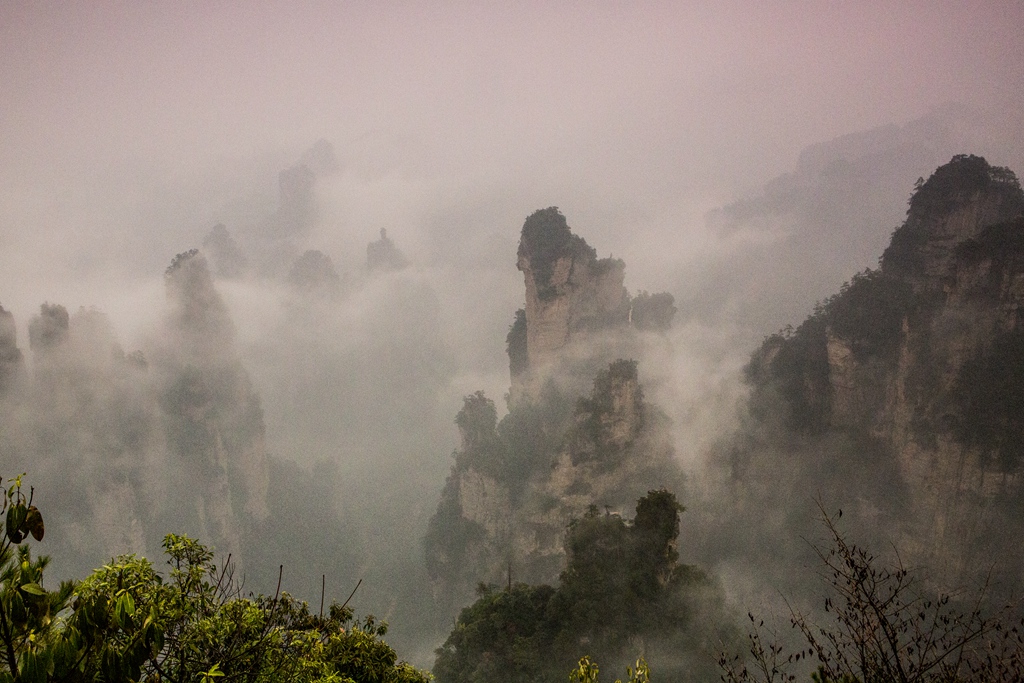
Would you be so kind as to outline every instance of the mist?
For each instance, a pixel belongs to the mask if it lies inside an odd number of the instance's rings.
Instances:
[[[0,463],[25,468],[54,515],[54,571],[74,575],[120,552],[158,553],[162,533],[208,531],[222,551],[229,536],[175,509],[174,498],[194,485],[196,471],[168,468],[166,389],[190,366],[217,368],[231,377],[233,401],[258,401],[261,424],[247,426],[251,447],[265,454],[271,509],[289,510],[240,552],[251,589],[271,592],[281,563],[286,589],[315,603],[325,574],[328,598],[343,600],[362,578],[353,605],[391,620],[399,653],[426,667],[446,625],[431,614],[421,542],[459,440],[453,420],[465,396],[481,389],[504,411],[510,373],[504,338],[525,298],[515,252],[524,218],[537,209],[556,205],[599,255],[624,259],[629,291],[670,292],[679,310],[668,337],[647,342],[639,371],[650,396],[672,420],[676,455],[698,498],[714,510],[707,463],[717,443],[740,424],[741,369],[764,336],[802,319],[853,275],[876,264],[917,180],[961,152],[1024,172],[1024,39],[1024,6],[1010,1],[937,8],[932,3],[803,3],[761,8],[745,3],[552,4],[413,3],[387,9],[370,3],[106,5],[0,5],[0,305],[13,316],[31,396],[6,409]],[[166,272],[176,256],[195,248],[205,263],[204,312],[223,316],[224,336],[207,348],[186,338],[193,323],[178,323]],[[132,413],[43,412],[50,381],[69,382]],[[71,349],[55,361],[31,335],[32,320],[49,321],[42,303],[64,306]],[[105,426],[130,424],[119,451],[136,458],[120,469],[96,443]],[[381,229],[405,263],[372,268],[367,246],[382,239]],[[74,544],[75,521],[115,499],[119,501]],[[243,260],[231,265],[210,235],[221,224]],[[312,250],[323,268],[296,272],[296,262]],[[39,440],[49,424],[63,426],[58,444]],[[133,514],[146,529],[110,531]],[[729,555],[729,548],[696,553],[710,562]],[[148,371],[130,364],[137,350]]]

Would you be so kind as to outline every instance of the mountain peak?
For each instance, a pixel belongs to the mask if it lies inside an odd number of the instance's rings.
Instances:
[[[949,276],[955,250],[958,245],[977,236],[986,228],[1012,219],[1024,211],[1024,193],[1015,174],[1009,169],[990,165],[983,157],[971,155],[957,155],[934,172],[927,181],[919,180],[911,198],[906,222],[894,232],[891,243],[883,254],[881,261],[882,270],[889,274],[901,275],[910,280],[917,290],[940,287]]]

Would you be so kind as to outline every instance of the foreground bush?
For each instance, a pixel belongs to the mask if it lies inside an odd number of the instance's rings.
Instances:
[[[12,481],[3,502],[7,525],[0,546],[0,683],[29,683],[103,681],[107,683],[156,682],[207,683],[293,681],[301,683],[425,683],[430,677],[397,659],[396,652],[381,639],[387,627],[370,616],[359,622],[346,605],[331,604],[327,614],[312,614],[306,605],[281,592],[273,597],[244,595],[232,576],[230,565],[215,566],[213,553],[199,542],[183,536],[168,535],[163,542],[170,569],[164,577],[146,559],[124,555],[99,569],[79,583],[65,582],[54,592],[43,588],[43,571],[49,558],[32,559],[26,538],[43,539],[42,516],[23,493],[20,477]]]
[[[985,606],[989,599],[986,586],[969,601],[948,593],[933,593],[897,560],[894,564],[885,564],[867,550],[848,541],[838,529],[833,519],[822,511],[822,519],[832,542],[827,549],[815,548],[823,565],[828,591],[820,624],[800,613],[791,614],[791,625],[801,634],[805,648],[788,654],[774,633],[765,633],[764,622],[749,614],[755,628],[749,635],[749,656],[723,655],[720,661],[726,683],[767,683],[795,681],[806,674],[819,683],[993,683],[1024,680],[1024,620],[1012,604],[987,614]]]

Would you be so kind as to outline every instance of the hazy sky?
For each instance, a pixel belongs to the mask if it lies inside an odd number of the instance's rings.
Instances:
[[[792,168],[802,147],[849,132],[913,119],[946,102],[1021,106],[1024,92],[1024,2],[997,0],[979,2],[794,2],[239,3],[0,3],[0,304],[15,311],[23,335],[28,318],[42,300],[103,307],[121,328],[140,323],[172,254],[197,245],[212,224],[222,219],[235,233],[275,208],[276,174],[321,136],[333,142],[344,168],[340,177],[319,186],[324,218],[314,239],[346,272],[362,263],[366,245],[383,226],[417,263],[428,266],[465,258],[466,287],[494,289],[503,321],[519,298],[512,252],[524,217],[537,208],[557,204],[600,254],[625,257],[629,289],[668,289],[679,271],[716,245],[702,230],[702,215]],[[508,270],[499,284],[471,276],[488,272],[493,261]]]

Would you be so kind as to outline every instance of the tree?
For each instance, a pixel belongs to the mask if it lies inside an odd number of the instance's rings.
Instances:
[[[592,661],[588,655],[580,659],[575,669],[570,672],[569,677],[570,683],[599,683],[598,677],[599,669],[596,663]],[[649,683],[650,673],[646,661],[641,657],[636,660],[635,667],[627,667],[627,683]],[[622,683],[618,678],[615,683]]]
[[[724,680],[731,683],[797,681],[795,670],[815,663],[818,669],[811,676],[820,683],[891,683],[957,683],[1019,681],[1024,677],[1024,623],[1009,606],[991,616],[984,613],[987,590],[979,591],[970,602],[948,593],[933,593],[897,560],[886,565],[866,549],[846,540],[833,519],[822,510],[822,519],[832,542],[828,548],[815,548],[823,567],[829,595],[824,600],[825,619],[817,624],[806,615],[793,612],[790,624],[800,632],[806,647],[788,656],[772,631],[763,636],[764,623],[749,615],[756,628],[749,634],[749,658],[723,655],[720,659]]]
[[[441,683],[564,680],[565,671],[589,652],[618,668],[634,662],[641,656],[656,664],[663,681],[697,680],[713,671],[714,657],[708,644],[732,638],[721,605],[721,591],[700,570],[679,563],[675,544],[679,531],[679,514],[683,509],[670,491],[652,491],[638,501],[636,518],[631,521],[600,511],[593,505],[587,514],[571,523],[565,536],[566,565],[557,587],[515,584],[504,590],[482,585],[477,602],[463,610],[444,645],[438,649],[434,672]]]
[[[307,605],[278,590],[274,597],[245,595],[233,577],[230,560],[217,567],[212,551],[193,539],[170,534],[163,542],[170,569],[165,577],[155,570],[149,560],[130,555],[117,558],[78,583],[64,582],[57,591],[47,591],[42,581],[48,557],[33,560],[26,539],[43,539],[44,528],[41,514],[24,494],[20,477],[13,480],[3,500],[6,522],[0,553],[0,683],[34,683],[100,681],[107,683],[152,682],[208,683],[294,681],[301,683],[426,683],[428,676],[403,662],[382,639],[388,627],[369,616],[360,622],[346,605],[331,604],[327,614],[311,614]]]

